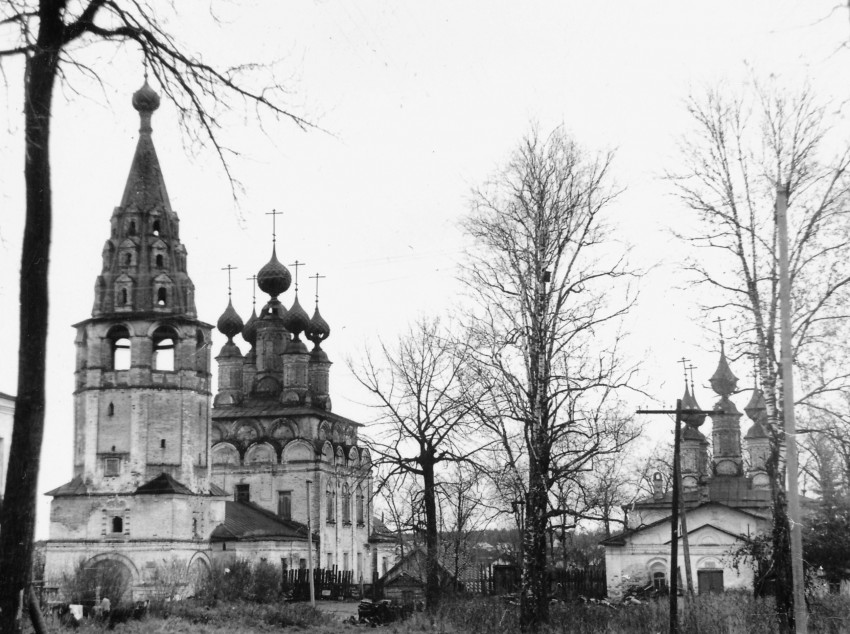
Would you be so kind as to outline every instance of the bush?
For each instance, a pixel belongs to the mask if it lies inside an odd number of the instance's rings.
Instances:
[[[281,571],[268,562],[260,562],[255,565],[244,559],[235,559],[226,563],[214,562],[206,574],[201,575],[197,583],[196,596],[204,605],[214,606],[220,601],[231,602],[246,601],[264,604],[277,600],[281,594]]]

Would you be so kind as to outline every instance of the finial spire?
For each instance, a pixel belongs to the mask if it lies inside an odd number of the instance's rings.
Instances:
[[[296,295],[298,292],[298,285],[299,287],[298,278],[298,268],[306,264],[297,260],[295,262],[289,265],[295,268],[295,285],[294,287]]]
[[[310,279],[315,279],[315,303],[318,307],[319,299],[319,280],[324,278],[327,276],[321,275],[317,271],[316,275],[310,276]]]
[[[718,324],[718,332],[720,339],[721,348],[721,352],[723,352],[725,343],[724,341],[722,329],[722,322],[725,320],[719,316],[713,321]]]
[[[255,309],[256,305],[256,286],[257,286],[256,282],[257,278],[256,274],[248,278],[245,279],[250,280],[252,280],[253,284],[252,287],[252,305]]]
[[[688,374],[687,370],[688,370],[687,364],[691,361],[683,356],[678,362],[682,364],[683,368],[684,379],[686,388],[687,390],[688,382]]]
[[[228,264],[227,266],[222,268],[221,270],[227,270],[228,274],[228,296],[230,299],[231,295],[231,270],[235,270],[239,267],[234,267]]]
[[[687,367],[687,369],[690,374],[690,378],[691,392],[694,393],[695,391],[694,383],[693,372],[695,368],[697,367],[692,364]]]
[[[273,208],[272,212],[268,212],[264,215],[272,215],[272,236],[273,246],[276,245],[276,215],[283,215],[283,212],[278,212]]]

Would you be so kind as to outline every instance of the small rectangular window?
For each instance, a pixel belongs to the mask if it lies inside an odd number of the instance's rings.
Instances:
[[[291,520],[291,491],[278,491],[278,516],[282,519]]]
[[[237,484],[235,487],[235,501],[240,502],[250,502],[250,484]]]
[[[166,447],[166,439],[161,439],[161,441],[160,445],[161,449],[165,449]]]
[[[104,461],[104,472],[105,476],[118,476],[120,473],[120,458],[106,458]]]

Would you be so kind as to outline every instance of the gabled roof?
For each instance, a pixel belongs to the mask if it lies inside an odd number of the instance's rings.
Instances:
[[[707,523],[693,529],[688,530],[688,535],[691,535],[701,531],[704,529],[709,528],[713,529],[737,539],[746,541],[750,541],[750,538],[746,535],[734,533],[716,525],[715,524]],[[669,545],[672,540],[668,538],[664,543]],[[679,538],[681,539],[682,535],[680,533]]]
[[[682,492],[682,498],[687,509],[697,508],[707,502],[717,503],[734,508],[762,508],[767,509],[773,506],[769,489],[753,488],[752,478],[741,476],[721,476],[717,475],[710,478],[707,484],[695,489],[689,489]],[[634,507],[640,509],[665,509],[670,508],[673,493],[669,491],[659,500],[649,497],[635,502]]]
[[[599,542],[600,545],[607,546],[620,546],[625,545],[627,539],[633,535],[648,529],[664,524],[670,524],[671,520],[671,516],[667,516],[653,522],[619,532]],[[732,509],[736,512],[761,520],[766,520],[769,518],[742,509],[733,507],[717,502],[705,502],[687,510],[689,514],[697,509],[714,506],[726,507]],[[705,524],[688,531],[690,533],[700,530],[703,526],[714,526],[710,524]],[[717,529],[728,534],[735,535],[723,529],[719,528]]]
[[[55,497],[74,495],[84,495],[88,494],[88,488],[85,484],[81,476],[76,476],[69,482],[57,488],[45,493],[45,495]]]
[[[400,538],[398,534],[390,530],[378,517],[372,516],[372,530],[368,538],[368,543],[392,543],[399,542]]]
[[[194,495],[191,490],[168,474],[164,472],[150,481],[140,486],[136,489],[135,494],[152,494],[156,495],[163,494],[173,494]]]
[[[223,489],[214,483],[210,482],[209,489],[210,495],[215,496],[228,496],[229,494]]]
[[[240,501],[227,501],[225,509],[225,521],[214,529],[211,536],[211,541],[215,542],[228,541],[307,541],[308,530],[306,525],[290,520],[285,520],[253,503]],[[314,533],[312,541],[318,541],[318,537]]]
[[[409,551],[393,566],[381,578],[383,583],[388,584],[393,582],[401,577],[405,577],[414,582],[424,583],[426,551],[421,547],[415,547]],[[453,575],[448,571],[441,561],[437,561],[438,574],[443,580],[450,579],[454,579]],[[417,562],[413,561],[416,558]]]

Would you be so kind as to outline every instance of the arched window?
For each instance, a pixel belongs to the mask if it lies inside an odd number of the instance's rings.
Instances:
[[[125,266],[131,266],[132,264],[132,254],[130,253],[125,253],[125,257],[124,255],[125,263],[124,261]]]
[[[108,336],[110,348],[111,366],[111,370],[126,370],[130,368],[131,362],[131,343],[129,337],[129,333],[125,327],[116,327],[111,330]]]
[[[128,300],[128,292],[126,288],[122,288],[121,291],[121,301],[122,305],[126,305],[129,303]]]
[[[107,411],[107,415],[111,417],[112,416],[114,416],[114,405],[111,401],[108,405]]]
[[[351,499],[350,490],[347,483],[343,485],[342,500],[342,518],[344,523],[350,524],[351,520]]]
[[[152,369],[158,371],[174,371],[175,367],[175,350],[176,338],[173,332],[169,328],[161,327],[153,333],[153,348]]]
[[[335,512],[335,491],[333,485],[329,482],[326,489],[326,508],[327,522],[331,523],[335,521],[336,517]]]
[[[155,261],[156,263],[156,267],[160,268],[164,267],[164,258],[162,254],[157,254],[156,257]]]
[[[356,520],[359,526],[364,524],[364,497],[361,489],[358,485],[356,497]]]
[[[152,230],[153,235],[158,237],[160,234],[160,221],[158,220],[153,221]]]
[[[123,518],[119,516],[112,517],[111,523],[112,533],[123,533]]]
[[[133,220],[129,223],[128,230],[128,234],[131,235],[135,235],[136,233],[136,224]]]
[[[167,291],[165,287],[160,287],[157,291],[157,305],[161,306],[165,306],[167,301]]]

